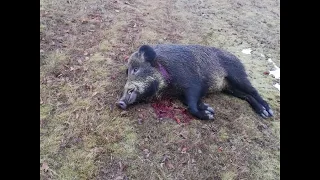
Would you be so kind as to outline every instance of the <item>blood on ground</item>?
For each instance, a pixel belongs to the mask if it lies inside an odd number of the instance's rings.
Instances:
[[[166,98],[167,99],[154,100],[151,104],[151,105],[155,111],[156,115],[160,118],[169,118],[174,120],[178,123],[180,124],[180,122],[185,123],[190,122],[193,118],[189,113],[186,108],[181,107],[177,107],[173,105],[172,99]]]

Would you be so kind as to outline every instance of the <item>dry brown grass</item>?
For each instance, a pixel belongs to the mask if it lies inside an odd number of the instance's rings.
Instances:
[[[279,67],[280,62],[279,41],[279,2],[263,1],[257,4],[253,1],[220,1],[202,0],[196,3],[184,0],[136,1],[99,1],[93,0],[83,1],[40,0],[40,15],[40,168],[40,179],[218,179],[280,179],[280,93],[271,84],[275,82],[271,77],[263,74],[270,66],[260,53],[272,58]],[[159,120],[155,115],[150,104],[140,104],[129,109],[124,113],[114,106],[125,82],[125,58],[143,43],[186,43],[211,45],[226,49],[240,57],[246,67],[253,84],[270,103],[275,111],[275,117],[267,120],[262,119],[254,113],[248,103],[233,97],[222,94],[213,95],[205,98],[205,102],[212,105],[216,112],[216,122],[206,122],[194,120],[187,124],[178,124],[170,119]],[[241,50],[250,47],[255,50],[251,55],[242,54]],[[142,124],[138,124],[138,118],[142,116]]]

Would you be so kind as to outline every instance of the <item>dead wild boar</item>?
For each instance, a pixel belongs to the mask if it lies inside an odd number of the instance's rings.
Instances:
[[[243,65],[235,55],[220,49],[213,47],[198,45],[159,44],[161,45],[142,45],[137,51],[132,54],[128,60],[127,77],[127,81],[124,87],[123,95],[117,103],[120,108],[125,109],[130,105],[155,97],[159,97],[164,94],[168,94],[179,98],[183,104],[187,106],[190,113],[197,118],[203,120],[214,120],[214,109],[200,100],[208,93],[212,93],[220,91],[224,92],[245,100],[250,104],[255,112],[265,118],[273,116],[273,112],[268,104],[259,94],[249,81]]]

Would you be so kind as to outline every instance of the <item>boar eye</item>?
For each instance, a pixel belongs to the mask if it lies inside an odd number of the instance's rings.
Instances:
[[[133,71],[134,73],[138,71],[138,68],[137,67],[133,69]]]

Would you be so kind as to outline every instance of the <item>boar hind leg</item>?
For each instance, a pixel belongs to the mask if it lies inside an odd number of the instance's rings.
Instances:
[[[262,98],[257,91],[251,84],[247,78],[245,77],[241,79],[237,78],[238,79],[231,77],[227,77],[228,83],[229,81],[229,86],[226,92],[236,97],[246,100],[258,114],[265,118],[273,116],[273,113],[267,102],[262,99]]]

